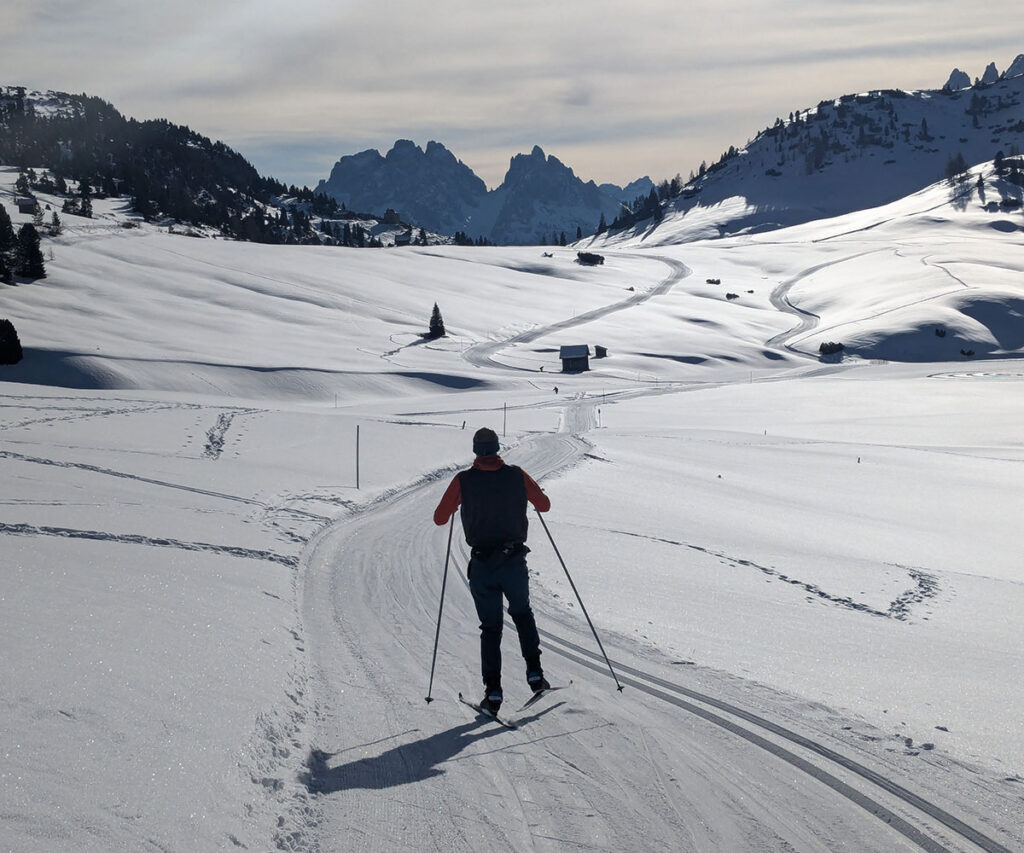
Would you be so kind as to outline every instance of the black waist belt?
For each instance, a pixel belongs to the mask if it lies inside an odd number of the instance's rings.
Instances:
[[[472,547],[471,554],[473,558],[483,561],[489,561],[493,558],[507,558],[520,553],[527,553],[529,550],[524,543],[518,542],[509,542],[489,547]]]

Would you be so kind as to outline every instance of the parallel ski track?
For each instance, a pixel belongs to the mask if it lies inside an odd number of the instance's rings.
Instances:
[[[623,674],[619,682],[682,709],[726,730],[763,749],[824,784],[890,826],[927,853],[948,853],[948,849],[884,805],[841,780],[827,769],[764,737],[754,729],[759,729],[806,749],[823,760],[856,775],[945,827],[962,839],[990,853],[1012,853],[1009,848],[930,801],[874,770],[818,742],[743,708],[682,686],[624,663],[612,661],[616,671]],[[550,643],[549,650],[584,667],[605,674],[607,669],[604,659],[595,652],[549,631],[541,630],[541,635]],[[639,299],[633,299],[579,317],[561,326],[580,325],[610,312],[630,307],[655,295],[661,295],[690,271],[682,263],[669,258],[657,257],[671,267],[670,275],[654,290]],[[768,344],[784,343],[817,321],[817,317],[790,304],[786,295],[793,285],[818,268],[812,268],[780,286],[772,295],[772,302],[781,310],[788,310],[801,317],[801,325],[773,339]],[[555,326],[522,334],[509,340],[487,344],[469,361],[499,366],[492,357],[500,348],[537,337]],[[586,419],[580,409],[592,409],[592,403],[582,400],[569,405],[565,422],[575,421],[572,426],[582,426]],[[713,711],[709,707],[730,715],[755,728],[748,728]],[[819,265],[824,268],[851,257]]]
[[[961,838],[989,853],[1014,853],[1010,849],[937,805],[882,774],[812,739],[741,707],[680,685],[612,658],[612,665],[621,683],[701,718],[761,748],[822,783],[882,821],[927,853],[950,853],[949,849],[881,803],[839,779],[823,766],[819,766],[757,733],[694,702],[716,709],[799,746],[867,781],[944,826]],[[555,633],[538,628],[540,634],[548,643],[546,650],[607,677],[609,668],[601,655]],[[514,624],[506,619],[506,627],[514,632]],[[464,571],[459,573],[468,590]]]
[[[749,729],[680,697],[684,697],[717,709],[800,746],[862,778],[937,821],[965,840],[990,853],[1011,853],[1010,849],[931,802],[883,775],[820,743],[740,707],[671,682],[658,676],[613,660],[620,682],[702,718],[758,746],[815,778],[885,822],[926,851],[943,851],[947,849],[883,805],[853,788],[824,769]],[[607,666],[598,654],[562,637],[540,629],[542,637],[558,645],[547,649],[578,664],[603,674],[607,673]]]

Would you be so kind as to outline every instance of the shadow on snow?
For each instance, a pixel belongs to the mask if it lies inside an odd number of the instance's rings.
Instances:
[[[339,754],[312,749],[307,759],[307,769],[301,780],[311,793],[326,794],[352,789],[384,789],[423,781],[443,774],[444,770],[438,766],[451,759],[471,745],[508,732],[493,722],[482,718],[421,739],[400,745],[372,757],[361,758],[331,767],[330,760]]]

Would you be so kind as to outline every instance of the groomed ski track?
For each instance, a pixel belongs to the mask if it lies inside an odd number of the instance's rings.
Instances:
[[[325,530],[307,548],[301,587],[302,615],[311,664],[296,700],[296,741],[308,741],[304,755],[291,756],[300,781],[277,795],[282,809],[275,844],[281,850],[350,851],[461,850],[884,851],[1010,851],[1014,843],[963,803],[943,802],[941,783],[911,778],[872,752],[831,740],[826,726],[744,687],[737,679],[693,667],[683,670],[623,637],[601,635],[626,690],[619,695],[584,620],[575,613],[536,602],[548,673],[559,681],[575,680],[572,696],[553,695],[521,715],[509,714],[521,727],[515,732],[474,716],[455,696],[479,689],[477,621],[464,579],[466,556],[459,525],[455,526],[431,704],[425,702],[442,581],[447,530],[433,525],[431,516],[447,472]],[[577,463],[590,448],[583,435],[594,426],[593,402],[581,399],[567,403],[559,433],[530,436],[506,457],[539,479]],[[504,639],[506,704],[513,709],[528,695],[512,628]],[[534,551],[550,547],[535,519],[529,541]],[[575,577],[585,599],[586,577]],[[493,367],[492,348],[480,355]]]

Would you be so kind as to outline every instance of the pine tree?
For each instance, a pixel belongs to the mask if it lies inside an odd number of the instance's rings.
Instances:
[[[16,256],[16,273],[32,280],[46,277],[44,262],[40,246],[40,237],[33,224],[25,223],[18,232],[18,244]]]
[[[945,172],[946,178],[950,185],[954,184],[957,180],[965,180],[968,169],[968,165],[962,153],[958,153],[948,161]]]
[[[437,303],[435,302],[430,319],[428,338],[435,339],[446,335],[446,333],[443,319]]]
[[[0,319],[0,364],[14,365],[22,360],[23,354],[22,347],[16,331],[10,320],[6,319]]]
[[[10,217],[4,205],[0,202],[0,282],[10,283],[15,255],[18,243]]]
[[[80,183],[80,195],[81,197],[79,209],[79,215],[90,218],[92,217],[92,212],[91,189],[88,180],[82,180]]]

